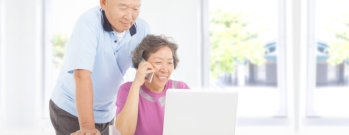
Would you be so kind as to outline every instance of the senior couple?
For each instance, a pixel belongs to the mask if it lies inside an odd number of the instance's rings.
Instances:
[[[166,91],[170,88],[185,89],[189,88],[186,83],[169,79],[172,73],[177,66],[179,61],[177,55],[177,45],[163,36],[150,35],[148,26],[146,22],[138,17],[140,10],[140,0],[100,0],[100,6],[89,10],[80,16],[74,28],[67,45],[67,49],[63,66],[60,73],[49,104],[51,122],[57,135],[108,135],[108,125],[115,125],[122,135],[161,135],[163,130],[164,110],[164,106]],[[132,66],[138,70],[132,82],[123,83],[123,77],[127,70]]]

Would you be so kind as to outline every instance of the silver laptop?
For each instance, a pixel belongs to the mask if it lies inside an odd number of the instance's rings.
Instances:
[[[237,108],[237,99],[238,95],[237,91],[233,90],[223,89],[211,89],[213,90],[205,89],[171,89],[167,91],[165,107],[164,126],[163,135],[234,135],[235,131],[236,116]]]

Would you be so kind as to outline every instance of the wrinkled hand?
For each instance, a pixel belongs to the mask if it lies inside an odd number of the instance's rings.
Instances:
[[[87,129],[79,130],[75,132],[70,134],[71,135],[101,135],[100,131],[98,129],[94,128],[95,129]]]
[[[150,62],[145,61],[145,62],[140,63],[140,65],[139,65],[137,70],[135,79],[134,79],[133,83],[137,83],[137,84],[141,85],[146,81],[144,80],[148,80],[145,77],[146,74],[150,73],[155,72],[154,68],[153,68],[152,64],[148,63]]]

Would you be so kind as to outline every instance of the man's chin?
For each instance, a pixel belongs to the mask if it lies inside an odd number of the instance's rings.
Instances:
[[[132,27],[128,26],[124,26],[123,28],[122,26],[122,31],[125,31],[130,29]]]
[[[122,25],[122,27],[120,27],[116,30],[120,30],[116,32],[122,32],[127,30],[131,28],[131,26],[127,25],[128,26]]]

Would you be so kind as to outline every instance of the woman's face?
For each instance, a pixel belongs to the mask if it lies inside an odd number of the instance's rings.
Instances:
[[[148,83],[153,89],[157,89],[158,90],[162,88],[164,88],[165,85],[169,79],[173,70],[174,70],[174,65],[172,52],[170,48],[166,46],[162,47],[156,52],[151,54],[150,55],[147,61],[151,63],[153,66],[155,70],[155,72],[152,80],[150,84],[147,80],[145,83]]]

